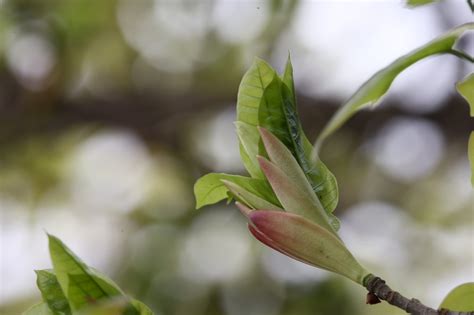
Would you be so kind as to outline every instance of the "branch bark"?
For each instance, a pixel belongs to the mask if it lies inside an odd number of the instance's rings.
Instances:
[[[387,302],[392,305],[397,307],[413,315],[474,315],[474,311],[470,312],[461,312],[448,310],[444,309],[436,310],[425,305],[415,298],[409,299],[405,297],[397,291],[393,291],[385,282],[384,280],[373,275],[369,275],[364,281],[364,286],[369,292],[367,302],[369,304],[375,304],[379,302],[378,298]]]

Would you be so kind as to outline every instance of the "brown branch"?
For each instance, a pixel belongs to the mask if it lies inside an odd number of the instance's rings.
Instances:
[[[384,300],[390,304],[399,308],[413,315],[474,315],[474,311],[470,312],[462,312],[446,310],[447,309],[436,310],[425,305],[415,298],[409,299],[405,297],[398,292],[391,289],[381,278],[369,274],[364,281],[364,286],[369,292],[367,300],[367,304],[375,304],[381,302],[378,299]]]

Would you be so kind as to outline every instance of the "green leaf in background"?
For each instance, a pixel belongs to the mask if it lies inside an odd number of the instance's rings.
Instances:
[[[474,73],[471,73],[461,81],[456,84],[456,88],[459,93],[463,96],[468,103],[470,107],[470,116],[474,118]]]
[[[437,1],[438,0],[407,0],[406,2],[408,6],[412,7],[416,7],[425,5],[433,3]]]
[[[99,279],[85,263],[84,263],[60,240],[54,236],[48,234],[50,254],[55,272],[59,283],[73,310],[77,310],[84,306],[84,301],[94,302],[106,298],[121,294],[108,284],[108,281]]]
[[[75,314],[80,315],[140,315],[144,315],[148,313],[140,313],[131,300],[125,297],[116,297],[111,299],[105,300],[90,306],[86,307],[80,311]]]
[[[386,67],[379,71],[363,84],[347,102],[340,108],[323,129],[316,142],[314,155],[316,155],[325,139],[333,133],[358,111],[364,108],[377,105],[382,99],[390,87],[395,78],[404,70],[415,63],[427,57],[439,54],[454,54],[465,59],[472,61],[472,57],[468,56],[458,51],[453,50],[453,47],[461,36],[467,31],[474,29],[474,23],[467,23],[452,30],[421,47],[399,58]]]
[[[49,308],[47,303],[43,302],[34,305],[26,311],[21,314],[23,315],[54,315],[52,311]]]
[[[241,187],[251,193],[277,206],[281,206],[279,202],[272,190],[270,186],[266,180],[253,178],[242,176],[217,173],[210,173],[198,179],[194,186],[194,192],[196,199],[196,210],[204,206],[216,203],[228,197],[227,193],[229,191],[222,181],[225,180],[233,183]]]
[[[56,276],[52,270],[36,270],[37,280],[37,285],[41,293],[44,302],[46,302],[53,314],[58,315],[67,315],[71,314],[71,310],[68,301],[65,296],[58,281]]]
[[[471,282],[460,285],[455,288],[445,297],[440,306],[440,309],[448,309],[452,311],[463,312],[467,312],[474,311],[474,282]]]
[[[139,313],[139,315],[153,315],[153,313],[148,306],[141,302],[141,301],[134,299],[133,300],[132,298],[131,303]]]
[[[474,188],[474,131],[471,131],[468,144],[468,157],[470,162],[471,172],[471,183]]]

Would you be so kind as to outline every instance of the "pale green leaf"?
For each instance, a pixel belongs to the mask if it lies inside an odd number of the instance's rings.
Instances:
[[[256,157],[259,153],[259,135],[256,126],[246,123],[242,121],[235,122],[237,134],[239,139],[240,153],[242,160],[248,172],[252,178],[264,179],[263,173],[261,171],[256,161]]]
[[[71,310],[68,301],[65,296],[58,281],[56,276],[52,270],[36,270],[37,280],[37,285],[41,293],[44,302],[46,302],[53,314],[58,315],[67,315],[71,314]]]
[[[196,200],[196,208],[198,209],[204,206],[216,203],[224,199],[228,198],[228,189],[221,180],[226,180],[234,183],[257,196],[276,206],[280,205],[270,186],[265,180],[246,177],[244,176],[233,175],[218,173],[210,173],[198,179],[194,186],[194,192]]]
[[[471,183],[474,188],[474,131],[471,131],[468,144],[468,157],[470,162],[471,170]]]
[[[472,73],[466,77],[461,81],[456,84],[457,91],[464,97],[470,107],[470,116],[474,118],[474,73]]]
[[[142,302],[138,300],[132,298],[131,303],[139,313],[139,315],[153,315],[153,313],[149,307]]]
[[[42,302],[37,304],[36,304],[31,307],[26,311],[21,314],[23,315],[54,315],[54,314],[49,308],[47,303],[46,302]]]
[[[388,90],[395,78],[404,70],[415,63],[423,59],[434,55],[452,53],[467,59],[471,60],[471,57],[453,50],[453,47],[460,37],[467,31],[474,29],[474,23],[468,23],[454,29],[419,48],[399,58],[389,65],[378,72],[374,75],[356,91],[354,95],[340,108],[323,129],[316,142],[315,149],[315,155],[326,138],[333,133],[358,111],[364,108],[377,105],[382,99]]]
[[[145,313],[140,313],[138,309],[135,306],[132,301],[125,297],[116,297],[86,306],[78,312],[75,313],[75,315],[136,315],[147,314]]]
[[[283,209],[248,191],[242,187],[232,182],[225,180],[221,180],[222,182],[235,197],[237,200],[242,202],[248,206],[254,209],[271,210],[283,210]]]
[[[452,311],[463,312],[469,312],[474,311],[474,282],[471,282],[460,285],[455,288],[445,297],[440,306],[440,309],[447,309]]]
[[[276,75],[275,71],[263,60],[256,58],[252,65],[243,77],[239,87],[237,99],[237,122],[241,122],[254,127],[259,125],[258,115],[264,91]],[[248,149],[258,147],[258,138],[256,139],[251,135],[248,137],[244,137],[239,133],[241,155],[244,165],[253,178],[263,178],[263,174],[258,170],[258,163],[256,159],[256,155],[246,151]]]
[[[79,258],[60,240],[54,236],[48,234],[49,242],[49,249],[54,269],[59,283],[69,302],[72,309],[76,310],[83,306],[84,300],[95,301],[121,294],[121,292],[116,290],[113,286],[110,285],[109,280],[102,279],[93,271]]]

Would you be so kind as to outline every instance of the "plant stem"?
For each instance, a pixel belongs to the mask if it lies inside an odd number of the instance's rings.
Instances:
[[[367,302],[369,304],[376,304],[378,300],[372,295],[374,295],[380,299],[384,300],[390,304],[399,308],[413,315],[474,315],[474,311],[470,312],[462,312],[446,310],[447,309],[436,310],[423,304],[418,300],[413,298],[409,299],[405,297],[398,292],[392,290],[382,279],[371,274],[364,279],[364,286],[369,292],[369,296]]]

